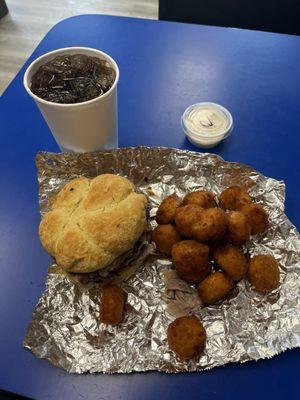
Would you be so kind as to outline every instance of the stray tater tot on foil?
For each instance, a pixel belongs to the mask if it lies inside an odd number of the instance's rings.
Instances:
[[[209,253],[209,247],[204,244],[197,242],[193,240],[185,240],[175,244],[172,249],[172,261],[177,273],[179,277],[187,282],[192,283],[196,283],[201,281],[208,275],[211,270],[210,262],[208,257]]]
[[[167,335],[169,347],[176,355],[182,359],[192,359],[200,356],[203,352],[205,348],[206,344],[206,332],[201,322],[194,316],[185,316],[177,318],[177,319],[168,325]]]
[[[202,190],[197,190],[186,195],[183,200],[183,205],[192,204],[196,204],[203,208],[212,208],[217,206],[216,203],[215,198],[213,193],[208,191]]]
[[[176,209],[175,216],[175,223],[180,234],[186,237],[191,237],[192,235],[192,227],[200,218],[200,216],[203,210],[204,209],[195,204],[186,204],[188,205],[181,206]]]
[[[226,213],[222,210],[218,208],[210,208],[203,210],[198,221],[192,225],[192,238],[198,241],[203,242],[209,241],[216,240],[220,239],[226,233],[227,229],[228,221]]]
[[[171,224],[174,222],[176,209],[181,205],[181,200],[177,195],[173,194],[165,198],[160,205],[157,211],[156,216],[156,220],[158,224]]]
[[[235,281],[239,280],[247,274],[248,268],[248,263],[246,258],[242,250],[235,246],[229,244],[218,248],[214,253],[214,257],[218,264],[221,268],[231,279]]]
[[[104,287],[100,305],[100,321],[103,323],[112,325],[121,323],[123,321],[125,302],[127,296],[123,289],[118,286],[113,284],[109,284]]]
[[[214,272],[205,278],[198,286],[198,293],[200,298],[204,303],[208,305],[213,304],[227,297],[233,287],[233,281],[225,273],[221,272]]]
[[[153,230],[152,235],[152,239],[154,242],[158,251],[168,256],[172,256],[171,255],[172,248],[174,244],[181,241],[182,239],[176,228],[172,225],[170,224],[166,224],[168,225],[159,225]]]
[[[246,204],[248,204],[252,202],[252,200],[249,194],[244,190],[240,187],[236,186],[232,186],[224,190],[219,197],[220,204],[223,209],[232,210],[239,210]]]
[[[249,265],[249,270],[248,275],[250,283],[254,286],[256,290],[263,292],[269,292],[279,287],[280,283],[280,272],[278,264],[275,258],[271,255],[256,255],[251,258]]]
[[[252,203],[244,206],[240,210],[249,218],[251,226],[251,234],[254,235],[259,234],[265,232],[268,227],[268,215],[267,213],[261,205]]]

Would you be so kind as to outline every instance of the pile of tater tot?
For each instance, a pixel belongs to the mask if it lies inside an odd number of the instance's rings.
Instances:
[[[229,295],[236,282],[246,277],[255,289],[262,292],[270,292],[280,285],[280,276],[278,263],[272,255],[256,255],[250,258],[244,253],[242,246],[249,240],[250,236],[260,234],[266,231],[268,227],[268,214],[260,204],[256,204],[245,190],[237,186],[232,186],[223,191],[217,199],[211,191],[199,190],[189,193],[182,199],[174,194],[164,199],[157,210],[156,219],[158,226],[153,230],[152,237],[158,251],[172,258],[172,264],[181,279],[196,286],[200,298],[204,304],[209,305],[219,302]],[[194,316],[186,316],[175,319],[168,327],[168,340],[169,346],[181,359],[188,359],[199,357],[205,348],[206,338],[205,330],[199,319]]]

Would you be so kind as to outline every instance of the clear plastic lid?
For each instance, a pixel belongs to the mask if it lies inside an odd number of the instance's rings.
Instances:
[[[189,106],[185,111],[182,117],[182,126],[188,138],[192,143],[202,147],[212,147],[218,144],[222,140],[229,136],[232,130],[233,124],[233,120],[229,111],[225,108],[215,103],[199,103]]]

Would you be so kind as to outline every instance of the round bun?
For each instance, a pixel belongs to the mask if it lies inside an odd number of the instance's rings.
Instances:
[[[111,174],[104,174],[91,179],[80,177],[70,181],[60,191],[53,202],[51,210],[44,215],[39,227],[39,234],[41,242],[46,251],[55,258],[59,265],[70,272],[86,273],[105,268],[121,255],[132,249],[146,227],[146,211],[147,201],[145,195],[135,193],[134,185],[126,178]]]

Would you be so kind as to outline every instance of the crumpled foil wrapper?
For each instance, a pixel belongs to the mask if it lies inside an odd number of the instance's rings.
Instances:
[[[250,254],[269,253],[274,255],[281,267],[281,287],[269,294],[261,294],[252,289],[246,279],[239,282],[228,299],[221,304],[201,308],[196,315],[201,319],[207,332],[207,348],[199,359],[186,362],[179,359],[167,348],[167,326],[174,319],[166,310],[164,270],[171,267],[171,261],[157,254],[148,257],[134,274],[122,281],[122,286],[128,294],[125,322],[117,326],[108,326],[99,322],[99,308],[101,292],[101,285],[85,288],[71,281],[53,262],[48,271],[45,290],[35,309],[24,340],[24,346],[32,351],[37,357],[45,358],[55,365],[73,373],[95,372],[126,373],[137,371],[155,370],[168,372],[197,371],[223,365],[230,362],[243,362],[271,357],[280,352],[300,345],[300,267],[299,263],[300,245],[299,234],[284,213],[285,186],[283,182],[266,177],[249,167],[238,163],[229,163],[214,155],[164,148],[125,148],[102,152],[79,154],[63,154],[39,153],[36,159],[40,189],[40,208],[43,215],[51,201],[51,196],[66,182],[80,175],[92,177],[102,173],[116,173],[127,177],[149,198],[151,223],[155,227],[153,218],[160,203],[164,197],[175,192],[180,195],[203,187],[218,194],[227,187],[236,184],[244,186],[255,199],[269,211],[270,227],[266,233],[252,238],[246,247]]]

